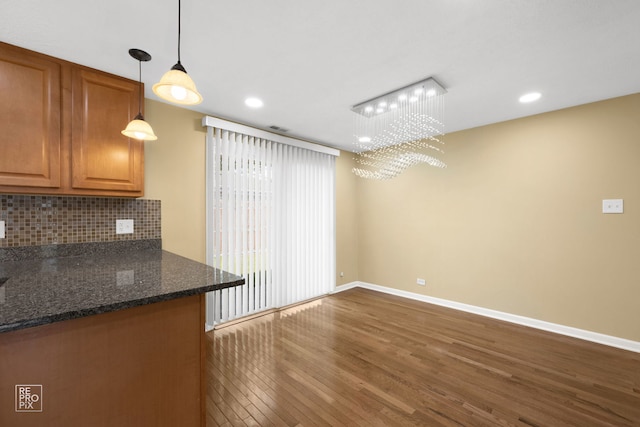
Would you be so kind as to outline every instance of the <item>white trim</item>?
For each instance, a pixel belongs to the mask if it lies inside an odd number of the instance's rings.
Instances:
[[[490,309],[457,302],[410,292],[368,283],[355,281],[344,285],[337,286],[333,294],[357,287],[368,289],[437,305],[471,313],[508,322],[593,342],[609,346],[640,353],[640,342],[625,339],[585,330],[512,314]]]
[[[306,149],[331,155],[338,157],[341,155],[339,150],[299,139],[285,136],[234,122],[205,115],[202,119],[202,126],[222,129],[246,135],[264,139],[284,144]]]

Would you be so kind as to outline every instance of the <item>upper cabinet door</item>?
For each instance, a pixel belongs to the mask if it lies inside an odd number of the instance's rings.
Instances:
[[[8,186],[56,188],[60,187],[61,159],[61,65],[41,55],[0,43],[0,112],[0,185]]]
[[[144,183],[144,153],[143,142],[123,136],[121,132],[138,112],[138,94],[139,86],[137,82],[83,68],[73,68],[72,75],[71,177],[72,189],[81,189],[131,192],[131,195],[142,195]]]

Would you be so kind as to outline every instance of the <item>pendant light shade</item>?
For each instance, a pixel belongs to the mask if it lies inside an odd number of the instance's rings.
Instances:
[[[197,90],[195,84],[182,65],[180,59],[181,16],[181,1],[178,0],[178,61],[170,70],[163,75],[160,81],[153,86],[154,93],[161,98],[170,102],[182,105],[193,105],[200,104],[203,99],[201,95]]]
[[[145,121],[141,111],[143,89],[141,79],[141,63],[142,61],[146,62],[151,60],[151,56],[146,52],[139,49],[130,49],[129,52],[130,56],[139,61],[139,112],[121,133],[127,137],[142,140],[157,140],[157,137],[154,133],[150,125]]]
[[[157,136],[154,134],[153,130],[150,125],[146,122],[141,114],[138,114],[127,126],[121,133],[126,136],[132,138],[140,140],[157,140]]]
[[[161,98],[174,103],[184,105],[195,105],[201,103],[203,99],[197,90],[194,82],[186,72],[179,62],[174,67],[163,75],[160,81],[153,86],[153,91]]]

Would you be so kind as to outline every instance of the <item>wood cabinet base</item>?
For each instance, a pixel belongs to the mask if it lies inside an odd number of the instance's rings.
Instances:
[[[202,294],[163,302],[0,334],[0,426],[204,426],[205,416],[204,357],[205,353],[204,316],[204,299]],[[16,412],[16,401],[20,400],[16,385],[42,385],[42,395],[37,397],[34,408],[42,408],[42,412]]]

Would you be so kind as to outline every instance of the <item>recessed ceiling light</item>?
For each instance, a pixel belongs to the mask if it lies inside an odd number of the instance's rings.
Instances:
[[[252,108],[261,108],[264,104],[262,100],[258,98],[252,97],[248,97],[250,98],[245,99],[245,105]]]
[[[371,142],[371,138],[367,136],[363,136],[359,138],[359,142],[363,143],[367,143]]]
[[[519,102],[524,103],[528,103],[536,101],[541,98],[541,94],[538,92],[532,92],[523,95],[519,98]]]

